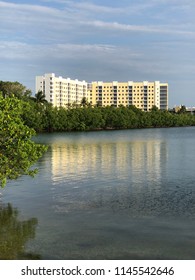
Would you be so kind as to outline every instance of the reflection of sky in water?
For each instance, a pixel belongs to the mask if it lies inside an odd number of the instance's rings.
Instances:
[[[148,259],[194,259],[195,233],[195,194],[194,190],[195,186],[194,168],[195,164],[195,128],[180,128],[176,129],[157,129],[135,130],[103,132],[48,134],[39,136],[39,142],[48,143],[50,147],[48,151],[37,165],[40,171],[34,179],[23,177],[15,183],[14,189],[11,184],[3,192],[3,198],[13,202],[25,218],[34,217],[38,218],[38,226],[36,232],[36,238],[28,243],[28,252],[32,252],[48,259]]]

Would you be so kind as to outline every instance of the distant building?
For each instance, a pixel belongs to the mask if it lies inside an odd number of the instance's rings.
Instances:
[[[193,114],[195,114],[195,107],[186,107],[186,112]]]
[[[168,83],[160,83],[159,81],[151,82],[146,81],[140,82],[135,82],[131,81],[125,82],[119,82],[115,81],[111,82],[103,82],[97,81],[99,82],[93,82],[88,85],[88,92],[89,100],[93,105],[98,104],[101,106],[115,106],[117,107],[121,105],[126,106],[133,105],[140,109],[145,111],[149,111],[153,106],[155,106],[160,109],[164,110],[168,109]]]
[[[87,82],[84,81],[72,80],[70,78],[56,77],[54,73],[49,73],[42,76],[36,76],[36,92],[41,91],[45,94],[46,98],[47,101],[58,107],[63,106],[61,107],[66,107],[70,104],[80,104],[83,97],[87,98]]]
[[[51,103],[55,106],[60,107],[58,106],[66,107],[73,104],[81,104],[81,100],[85,97],[88,102],[93,106],[97,105],[102,106],[113,106],[117,107],[121,105],[126,106],[133,105],[140,109],[144,111],[148,111],[154,106],[160,109],[164,110],[168,110],[168,83],[160,83],[159,81],[151,82],[146,81],[140,82],[135,82],[131,81],[125,82],[119,82],[115,81],[111,82],[105,82],[97,81],[89,83],[85,81],[72,80],[69,78],[56,77],[54,73],[50,73],[43,76],[36,76],[36,93],[40,90],[46,95],[46,100]]]
[[[180,106],[176,106],[171,110],[176,113],[184,112],[188,113],[195,114],[195,107],[187,107],[184,105],[178,105]]]

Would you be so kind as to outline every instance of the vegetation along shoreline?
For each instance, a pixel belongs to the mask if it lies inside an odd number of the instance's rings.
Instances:
[[[33,98],[31,91],[21,84],[17,82],[6,82],[0,81],[0,91],[3,98],[15,98],[20,100],[22,109],[21,118],[24,124],[38,132],[55,132],[78,131],[116,130],[121,129],[148,128],[175,127],[190,126],[195,126],[195,115],[190,113],[185,110],[185,106],[183,106],[177,112],[168,110],[161,110],[154,106],[150,111],[144,111],[132,105],[126,107],[122,106],[117,107],[111,106],[101,107],[97,102],[97,105],[92,107],[89,103],[81,101],[80,105],[73,104],[67,107],[55,107],[46,101],[45,96],[42,92],[38,92]]]

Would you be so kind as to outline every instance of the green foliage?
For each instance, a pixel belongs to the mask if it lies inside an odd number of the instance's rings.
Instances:
[[[16,97],[20,99],[26,100],[26,99],[30,98],[31,94],[31,92],[28,88],[27,90],[26,87],[18,82],[2,81],[0,81],[0,93],[1,91],[4,98],[9,97],[15,96]]]
[[[30,128],[24,124],[21,117],[23,108],[25,109],[26,103],[18,99],[14,98],[4,98],[0,95],[0,186],[4,187],[7,179],[15,179],[24,174],[33,176],[37,171],[36,169],[32,170],[31,167],[41,156],[46,149],[43,145],[36,144],[30,139],[35,133],[34,129]]]
[[[22,105],[22,112],[21,116],[23,121],[25,125],[32,128],[38,132],[44,130],[45,121],[45,108],[38,103],[31,101],[33,100],[28,100],[28,102],[23,102]]]
[[[126,129],[137,128],[160,127],[190,126],[195,125],[195,116],[187,113],[175,114],[168,111],[162,111],[155,107],[149,112],[145,112],[133,106],[126,107],[122,106],[117,108],[113,106],[101,107],[96,106],[92,108],[91,106],[86,106],[74,108],[72,107],[67,108],[59,107],[61,108],[54,107],[49,103],[39,107],[38,104],[29,102],[29,106],[26,105],[23,111],[23,117],[24,123],[38,131],[45,131],[49,132],[56,131],[84,131],[106,129]]]

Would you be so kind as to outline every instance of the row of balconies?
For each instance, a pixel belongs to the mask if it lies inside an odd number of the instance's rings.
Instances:
[[[139,92],[135,90],[131,91],[129,91],[121,90],[123,91],[119,90],[120,91],[114,90],[96,90],[96,93],[116,93],[121,94],[119,93],[124,93],[128,94],[133,93],[137,94],[142,93],[146,94],[150,93],[154,93],[154,91],[152,90],[144,91],[146,90],[142,91],[144,90],[139,91]],[[157,92],[158,94],[158,91]]]
[[[144,99],[142,96],[142,98],[128,97],[129,98],[121,97],[112,97],[108,98],[100,96],[96,96],[96,100],[98,101],[99,100],[133,100],[135,102],[141,102],[148,103],[146,102],[151,102],[155,99],[149,97],[148,99]],[[157,100],[158,102],[158,99]]]
[[[96,89],[131,89],[135,88],[140,89],[154,89],[154,86],[138,86],[134,85],[132,86],[96,86]],[[163,89],[163,86],[162,87]]]

